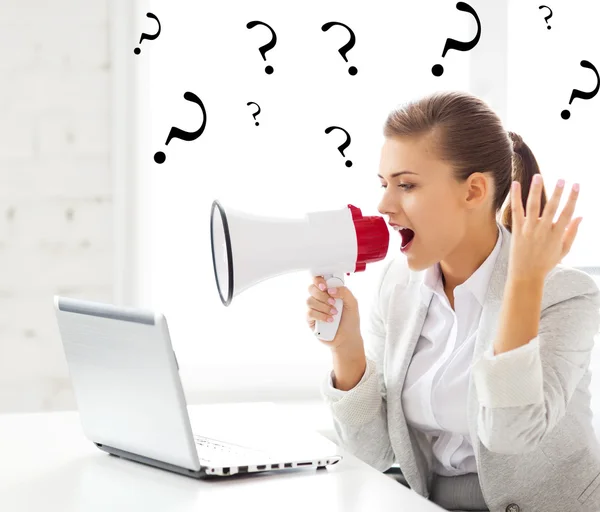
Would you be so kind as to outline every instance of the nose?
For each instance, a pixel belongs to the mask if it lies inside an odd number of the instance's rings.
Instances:
[[[385,192],[383,197],[379,203],[377,209],[381,215],[390,215],[390,212],[394,210],[392,202],[387,200]]]

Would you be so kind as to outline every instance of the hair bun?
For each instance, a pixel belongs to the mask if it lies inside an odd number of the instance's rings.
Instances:
[[[515,152],[519,152],[523,146],[523,142],[522,137],[515,133],[516,132],[509,131],[508,134],[511,139],[513,143],[513,149]]]

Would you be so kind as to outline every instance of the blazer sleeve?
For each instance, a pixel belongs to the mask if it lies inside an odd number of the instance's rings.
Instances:
[[[565,415],[574,391],[588,369],[595,336],[600,331],[600,292],[592,277],[572,268],[558,272],[547,284],[549,297],[561,297],[542,310],[537,336],[524,345],[513,350],[494,356],[492,346],[473,364],[472,373],[479,403],[478,422],[478,436],[489,451],[506,454],[520,454],[535,450],[556,425]]]
[[[334,427],[341,445],[354,455],[373,467],[381,471],[386,471],[395,463],[395,457],[388,434],[387,417],[386,392],[383,376],[383,364],[385,340],[386,335],[381,296],[382,284],[393,260],[384,266],[380,275],[374,296],[371,302],[366,329],[362,332],[367,362],[366,370],[360,382],[353,388],[347,391],[339,390],[331,387],[331,369],[326,375],[321,388],[321,394],[331,412]]]

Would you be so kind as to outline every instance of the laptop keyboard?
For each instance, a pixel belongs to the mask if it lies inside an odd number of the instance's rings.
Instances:
[[[196,445],[198,454],[201,460],[206,462],[213,463],[226,460],[231,461],[232,459],[242,462],[246,459],[253,459],[260,458],[260,460],[269,461],[275,460],[264,451],[251,449],[220,441],[194,434],[194,438]]]

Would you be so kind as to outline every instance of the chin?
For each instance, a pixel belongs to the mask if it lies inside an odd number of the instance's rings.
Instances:
[[[409,258],[408,261],[408,265],[409,269],[413,271],[418,272],[422,271],[429,267],[431,265],[422,266],[424,265],[418,264],[414,264]]]
[[[415,259],[413,256],[415,255],[407,254],[407,263],[410,270],[417,272],[423,271],[432,266],[436,262],[430,262],[420,259]]]
[[[409,269],[413,271],[419,271],[423,269],[419,267],[423,265],[416,261],[408,255],[406,258]]]

